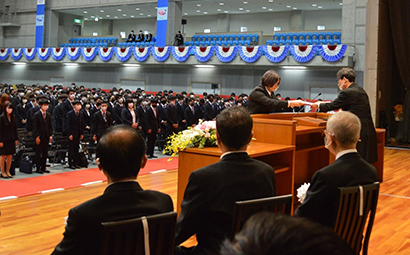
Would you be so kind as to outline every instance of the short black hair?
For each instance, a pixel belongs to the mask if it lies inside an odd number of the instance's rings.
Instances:
[[[245,108],[241,107],[231,107],[222,111],[216,118],[216,129],[220,139],[225,146],[229,149],[234,149],[238,150],[244,146],[249,142],[251,136],[253,124],[253,120],[249,113]]]
[[[318,223],[312,222],[307,219],[280,214],[275,214],[268,212],[262,212],[254,215],[248,219],[243,228],[235,237],[233,242],[226,240],[222,246],[220,255],[268,255],[272,254],[279,255],[326,255],[330,254],[335,255],[352,255],[356,253],[335,233],[329,228],[324,227]]]
[[[96,148],[96,153],[101,165],[102,169],[111,177],[113,181],[117,181],[129,178],[136,178],[140,170],[142,160],[146,152],[145,140],[142,137],[136,130],[127,125],[122,124],[120,125],[116,125],[109,128],[99,141]]]

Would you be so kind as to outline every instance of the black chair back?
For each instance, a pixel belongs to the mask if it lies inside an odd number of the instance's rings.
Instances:
[[[336,218],[334,230],[340,237],[346,241],[358,255],[363,247],[363,254],[366,255],[368,250],[368,245],[373,224],[375,217],[379,191],[380,182],[376,182],[368,185],[349,187],[340,187],[340,197],[338,213]],[[363,240],[363,233],[367,222],[366,232]]]
[[[232,239],[238,231],[239,232],[246,221],[249,218],[254,214],[260,212],[265,211],[290,215],[291,213],[292,200],[293,196],[291,194],[287,195],[279,196],[257,199],[244,201],[237,201],[235,204],[231,234]]]
[[[174,244],[177,213],[175,212],[170,212],[150,216],[127,220],[114,222],[108,222],[102,223],[103,229],[102,251],[101,254],[106,255],[149,255],[145,253],[146,245],[143,243],[148,242],[149,246],[150,255],[172,255],[174,251]],[[148,233],[144,234],[144,230],[143,223],[145,217],[148,227]]]

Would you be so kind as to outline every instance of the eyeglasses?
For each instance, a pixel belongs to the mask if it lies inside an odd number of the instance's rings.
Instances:
[[[325,129],[322,133],[323,136],[327,136],[325,135],[328,134],[334,137],[334,133],[332,133]]]

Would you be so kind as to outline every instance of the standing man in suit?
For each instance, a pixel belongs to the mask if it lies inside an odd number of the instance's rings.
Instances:
[[[61,109],[63,120],[63,134],[66,135],[67,133],[66,126],[67,128],[66,122],[66,118],[69,111],[73,110],[72,102],[74,101],[75,97],[75,92],[73,89],[69,89],[68,92],[68,97],[62,104]]]
[[[118,94],[115,96],[116,102],[116,103],[113,109],[112,110],[112,115],[114,122],[115,125],[122,124],[122,117],[121,119],[122,110],[124,109],[123,100],[124,100],[122,96],[123,95]]]
[[[211,94],[210,93],[207,97],[208,101],[205,105],[204,108],[204,119],[207,121],[215,120],[218,113],[218,108],[217,104],[214,103],[214,96]]]
[[[46,163],[48,152],[48,146],[50,142],[51,144],[52,138],[52,128],[51,117],[47,110],[48,110],[49,102],[47,99],[41,99],[39,103],[40,105],[40,110],[35,113],[33,117],[33,136],[35,139],[35,156],[36,168],[37,166],[36,172],[40,174],[46,173],[50,173],[50,171],[46,169]]]
[[[105,132],[112,124],[113,122],[112,123],[111,113],[107,111],[108,106],[108,102],[106,101],[102,101],[104,102],[99,102],[97,103],[97,107],[101,106],[101,109],[95,113],[93,121],[93,132],[92,130],[93,136],[93,140],[98,142]]]
[[[356,145],[360,137],[361,124],[359,118],[352,113],[343,111],[335,114],[328,120],[325,132],[325,146],[330,152],[336,156],[336,160],[330,165],[323,168],[315,173],[312,179],[310,186],[307,191],[306,196],[301,206],[296,210],[295,215],[308,218],[312,220],[320,223],[333,229],[337,214],[340,192],[338,187],[348,187],[352,186],[370,184],[378,180],[377,172],[375,168],[364,160],[357,152]]]
[[[40,98],[40,97],[35,98],[34,96],[32,103],[31,101],[32,107],[28,110],[27,115],[26,129],[29,134],[32,134],[33,128],[33,120],[34,114],[40,110],[39,102]]]
[[[177,99],[178,101],[176,104],[176,106],[178,110],[178,130],[181,131],[185,130],[187,126],[186,123],[185,112],[184,101],[184,97],[181,95],[177,95]]]
[[[247,104],[247,107],[251,115],[252,114],[267,114],[272,112],[276,110],[280,110],[283,108],[292,108],[300,106],[304,104],[301,100],[292,100],[288,101],[277,99],[274,93],[279,87],[281,79],[280,75],[273,70],[269,70],[261,77],[261,84],[253,89],[249,97],[249,100]]]
[[[166,109],[167,127],[166,137],[168,140],[168,137],[174,133],[178,133],[178,111],[175,105],[175,102],[176,98],[174,95],[170,95],[168,98],[169,103],[166,107]]]
[[[198,112],[195,108],[195,101],[193,98],[189,98],[187,99],[188,103],[188,107],[186,107],[185,112],[185,116],[187,127],[195,127],[198,122]]]
[[[147,134],[147,152],[148,158],[156,158],[158,157],[154,155],[154,149],[157,138],[157,134],[161,131],[160,126],[160,122],[157,110],[157,104],[158,102],[156,98],[152,98],[154,99],[151,99],[151,103],[150,107],[148,107],[146,112]]]
[[[136,111],[138,118],[139,121],[139,125],[138,129],[145,139],[147,137],[148,123],[147,125],[146,118],[146,113],[148,104],[148,100],[147,98],[143,98],[140,102],[139,106],[137,106]]]
[[[202,168],[191,173],[188,182],[181,205],[181,212],[177,222],[176,239],[176,245],[180,244],[196,233],[198,244],[193,250],[181,248],[188,254],[219,254],[219,250],[222,243],[229,236],[231,231],[235,202],[245,200],[275,196],[275,173],[272,167],[260,161],[250,158],[246,151],[248,145],[252,138],[253,121],[246,109],[241,107],[232,107],[225,110],[218,115],[216,122],[216,134],[218,146],[223,153],[219,162]]]
[[[143,190],[137,181],[137,176],[141,168],[145,167],[147,161],[147,157],[145,153],[145,141],[138,132],[126,125],[118,125],[110,128],[107,132],[100,140],[96,148],[97,158],[96,162],[98,167],[107,178],[107,182],[108,186],[102,195],[70,209],[64,234],[64,238],[55,248],[52,255],[67,254],[86,255],[101,254],[100,250],[102,239],[101,222],[118,221],[173,211],[173,202],[169,195],[157,191],[147,190]]]
[[[337,72],[338,86],[341,91],[336,99],[330,103],[317,102],[312,106],[312,110],[318,109],[322,112],[341,109],[344,111],[349,111],[356,115],[360,119],[361,123],[360,140],[357,144],[357,149],[361,157],[371,164],[377,161],[377,140],[375,128],[372,121],[370,105],[367,93],[355,83],[355,71],[350,68],[342,68]]]
[[[83,114],[84,113],[80,112],[81,108],[81,102],[75,99],[72,103],[74,109],[67,113],[67,118],[66,122],[67,126],[66,129],[69,142],[68,153],[68,159],[69,167],[72,169],[80,168],[79,148],[80,142],[83,138],[84,128],[84,121]]]

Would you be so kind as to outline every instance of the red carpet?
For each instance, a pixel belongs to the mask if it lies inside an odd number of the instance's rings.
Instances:
[[[94,169],[79,170],[65,173],[51,174],[29,178],[4,181],[0,181],[0,200],[15,197],[19,197],[41,193],[56,189],[67,189],[77,187],[92,182],[99,182],[106,181],[106,178],[98,168],[92,168]],[[148,174],[153,172],[171,170],[178,168],[178,162],[177,158],[168,162],[168,158],[164,158],[162,159],[149,160],[144,169],[141,169],[139,176]]]

